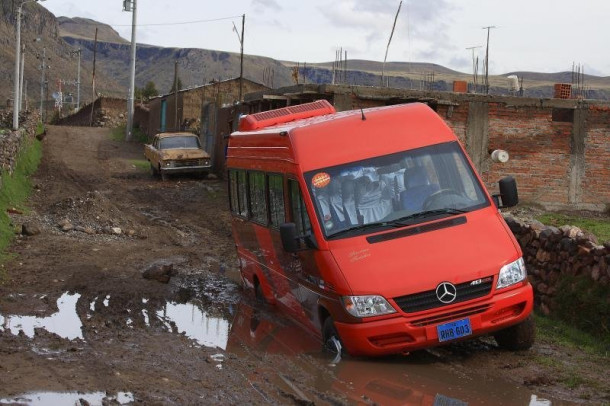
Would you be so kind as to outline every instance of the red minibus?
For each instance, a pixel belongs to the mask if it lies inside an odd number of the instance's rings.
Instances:
[[[499,181],[500,194],[490,197],[460,142],[441,118],[425,104],[417,103],[338,112],[327,101],[323,100],[241,117],[238,130],[229,136],[227,159],[232,226],[243,283],[260,300],[272,304],[319,337],[328,349],[353,355],[381,355],[407,352],[492,333],[500,346],[516,350],[529,348],[533,342],[533,292],[527,276],[520,248],[498,209],[518,203],[516,183],[510,176]]]

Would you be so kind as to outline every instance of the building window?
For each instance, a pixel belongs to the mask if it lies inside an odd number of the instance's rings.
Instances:
[[[238,182],[237,182],[239,205],[239,214],[244,217],[248,217],[249,214],[247,197],[248,193],[246,179],[246,172],[242,170],[237,172],[238,176],[237,177]]]

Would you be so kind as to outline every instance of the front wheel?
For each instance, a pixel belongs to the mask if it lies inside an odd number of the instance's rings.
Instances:
[[[335,358],[339,358],[346,353],[340,338],[333,321],[332,317],[329,316],[325,319],[322,330],[323,345],[325,350],[338,356]]]
[[[535,339],[535,325],[532,316],[530,316],[522,322],[518,324],[499,331],[494,334],[494,337],[499,346],[504,349],[513,351],[526,350],[533,346]]]

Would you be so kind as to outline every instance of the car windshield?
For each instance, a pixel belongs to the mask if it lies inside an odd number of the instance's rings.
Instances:
[[[320,224],[327,238],[338,238],[378,231],[387,228],[404,226],[446,216],[450,216],[488,206],[490,203],[458,143],[450,142],[325,168],[309,171],[305,176]]]
[[[196,136],[174,136],[170,137],[166,137],[161,139],[159,145],[161,149],[165,149],[198,148],[200,147],[199,140]]]

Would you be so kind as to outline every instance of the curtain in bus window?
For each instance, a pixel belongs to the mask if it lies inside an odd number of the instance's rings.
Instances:
[[[238,185],[239,213],[241,216],[248,217],[247,186],[246,179],[246,175],[245,171],[238,171]]]
[[[251,214],[252,220],[266,225],[268,221],[266,196],[265,187],[265,175],[261,172],[249,172],[249,190]]]
[[[272,174],[268,175],[269,193],[270,220],[272,226],[279,228],[279,225],[285,222],[284,194],[283,181],[283,177],[280,175],[275,175]]]
[[[234,170],[229,171],[230,204],[230,208],[233,213],[239,213],[238,194],[238,186],[237,172]]]

